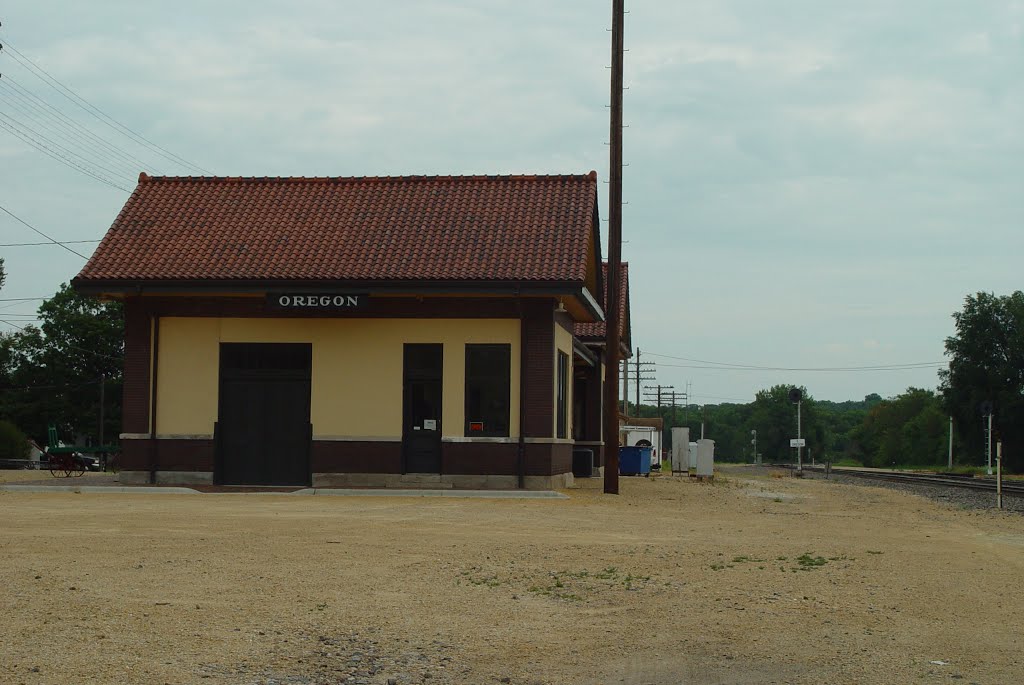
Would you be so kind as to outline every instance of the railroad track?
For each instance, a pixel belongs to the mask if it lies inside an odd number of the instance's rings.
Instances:
[[[893,472],[841,467],[832,467],[832,473],[866,479],[919,484],[941,487],[946,487],[984,491],[995,493],[996,483],[994,478],[977,478],[956,474],[934,474]],[[1024,497],[1024,482],[1003,479],[1002,490],[1003,495]],[[823,472],[824,468],[820,466],[804,466],[804,471]],[[791,464],[777,464],[772,466],[792,469],[796,467]]]

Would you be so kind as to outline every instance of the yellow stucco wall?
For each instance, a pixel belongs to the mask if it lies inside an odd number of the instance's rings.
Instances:
[[[443,343],[443,397],[442,436],[461,437],[464,433],[465,343],[507,343],[511,345],[510,437],[519,437],[519,321],[515,319],[271,319],[167,317],[161,319],[158,370],[157,431],[159,435],[211,435],[218,411],[219,342],[303,342],[312,344],[311,414],[314,437],[340,436],[398,439],[402,436],[403,343]]]
[[[558,352],[561,351],[567,355],[569,364],[566,389],[567,403],[566,439],[572,438],[573,432],[574,356],[572,342],[573,337],[571,333],[556,321],[555,325],[555,358],[553,367],[555,374],[553,385],[553,404],[554,410],[552,420],[552,436],[557,437],[557,414],[558,410],[557,397]]]

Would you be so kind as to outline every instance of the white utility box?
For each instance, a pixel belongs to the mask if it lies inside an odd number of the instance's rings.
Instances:
[[[689,469],[689,427],[672,427],[672,471],[686,473]]]
[[[714,470],[714,450],[715,444],[714,440],[708,439],[702,439],[697,442],[697,456],[696,475],[699,477],[712,477]]]

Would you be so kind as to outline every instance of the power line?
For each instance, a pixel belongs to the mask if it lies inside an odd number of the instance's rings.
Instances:
[[[759,367],[755,368],[743,367],[715,366],[676,364],[662,364],[662,367],[713,370],[721,371],[758,372],[772,371],[799,372],[861,372],[884,371],[899,371],[918,370],[930,368],[940,369],[948,367],[948,363],[899,366],[853,367],[816,368],[766,367]]]
[[[90,354],[99,357],[116,361],[122,361],[123,357],[116,357],[91,350],[68,344],[66,344],[65,347]],[[4,319],[0,319],[0,323],[5,323],[23,332],[27,332],[27,329],[11,321]]]
[[[80,160],[87,167],[91,167],[91,170],[98,175],[110,175],[114,179],[129,180],[124,175],[124,171],[118,171],[110,168],[98,162],[91,160],[72,150],[12,116],[0,112],[0,116],[29,135],[41,139],[52,147],[58,148],[67,154]]]
[[[112,129],[151,149],[152,151],[170,161],[190,167],[208,175],[210,172],[154,143],[129,127],[112,118],[104,112],[87,101],[42,68],[21,52],[8,40],[5,45],[0,45],[0,51],[5,47],[9,49],[8,53],[13,59],[67,99]]]
[[[40,127],[48,134],[57,136],[87,155],[96,156],[106,164],[120,167],[113,169],[80,155],[74,154],[98,167],[106,169],[116,175],[131,178],[136,169],[126,171],[127,163],[110,155],[107,151],[90,146],[88,141],[80,136],[80,132],[71,129],[70,134],[66,131],[68,127],[59,122],[54,126],[50,121],[47,113],[28,101],[16,101],[8,98],[7,104],[14,108],[36,126]],[[4,79],[0,78],[0,86],[7,87]],[[34,131],[38,136],[46,138],[44,134],[39,131]],[[10,96],[11,90],[2,90],[3,94]],[[29,125],[19,122],[22,127],[32,129]],[[12,115],[11,119],[17,121]],[[38,115],[41,111],[43,116]]]
[[[0,244],[0,247],[15,247],[38,246],[48,246],[56,244],[52,242],[31,242],[29,243],[14,243]],[[100,242],[99,238],[92,240],[71,240],[59,241],[59,244],[71,244],[94,243]],[[28,299],[46,299],[44,298],[25,298]]]
[[[916,368],[943,367],[947,366],[949,362],[914,362],[902,364],[863,366],[835,367],[782,367],[762,366],[734,363],[726,363],[647,352],[653,356],[714,366],[705,366],[661,364],[667,367],[733,370],[772,371],[805,371],[809,372],[822,371],[865,371],[888,370],[908,370]]]
[[[95,133],[66,115],[59,109],[31,92],[8,74],[2,74],[0,78],[0,84],[6,83],[7,89],[24,98],[30,98],[49,110],[55,115],[64,121],[69,128],[76,130],[95,141],[100,145],[109,149],[112,154],[121,158],[127,163],[138,166],[138,168],[146,168],[148,164],[138,158]],[[154,171],[159,172],[159,169],[154,167]],[[36,106],[42,111],[41,107]]]
[[[725,400],[729,401],[742,402],[746,403],[752,401],[747,399],[727,397],[707,395],[694,395],[691,397],[697,398],[712,399]]]
[[[31,297],[27,298],[0,298],[0,302],[15,302],[32,301],[45,300],[50,299],[47,297]]]
[[[47,239],[52,243],[59,245],[68,251],[84,259],[88,260],[89,258],[64,244],[54,239],[12,213],[0,204],[0,211],[2,211],[33,231]],[[35,298],[24,298],[27,299],[37,299]],[[38,298],[42,300],[46,298]]]
[[[28,144],[59,162],[75,169],[105,184],[114,188],[129,192],[127,188],[123,188],[70,160],[63,156],[59,152],[55,153],[44,146],[34,141],[31,137],[27,137],[16,129],[0,120],[0,127],[4,128]]]

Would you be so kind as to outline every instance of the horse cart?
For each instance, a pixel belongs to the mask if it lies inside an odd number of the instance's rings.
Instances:
[[[60,443],[55,425],[49,425],[48,430],[48,444],[44,452],[52,476],[61,477],[82,476],[97,460],[88,455],[95,455],[101,459],[105,459],[108,455],[117,451],[117,447],[108,445],[88,446],[65,446]]]

